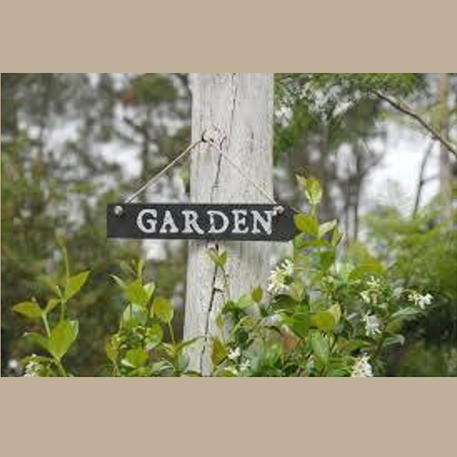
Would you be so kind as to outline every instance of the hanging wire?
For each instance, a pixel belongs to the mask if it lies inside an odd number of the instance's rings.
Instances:
[[[191,144],[174,159],[136,191],[124,200],[124,203],[129,203],[153,184],[178,162],[182,159],[197,146],[202,143],[206,143],[216,148],[219,153],[231,166],[235,168],[242,177],[251,184],[264,196],[273,204],[277,206],[274,207],[274,215],[281,214],[284,212],[284,207],[276,202],[273,197],[271,197],[267,191],[245,174],[240,165],[223,152],[220,146],[210,134],[206,130],[200,139]],[[119,216],[123,213],[123,209],[120,205],[116,205],[114,209],[115,214]]]
[[[272,203],[276,205],[278,203],[267,193],[268,192],[264,189],[254,181],[250,179],[250,177],[245,174],[240,165],[235,162],[226,154],[225,154],[217,143],[213,141],[208,141],[208,143],[216,148],[221,156],[233,167],[234,167],[243,178],[249,182],[261,193]]]
[[[140,194],[153,184],[171,168],[178,162],[183,158],[193,149],[198,145],[203,142],[204,142],[202,137],[200,140],[196,141],[188,146],[185,150],[174,159],[170,162],[160,171],[156,174],[147,182],[135,192],[127,198],[125,199],[124,203],[128,203],[132,201]]]

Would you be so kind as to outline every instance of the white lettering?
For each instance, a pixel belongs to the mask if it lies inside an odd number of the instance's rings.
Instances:
[[[204,234],[204,232],[198,225],[197,221],[198,217],[198,213],[196,211],[190,210],[183,210],[182,213],[184,216],[185,223],[184,224],[184,228],[182,233],[193,233],[194,231],[199,234]]]
[[[269,235],[272,233],[272,215],[273,211],[269,210],[263,210],[267,218],[262,218],[260,214],[257,210],[252,210],[253,222],[253,228],[252,233],[255,234],[261,233],[261,229],[260,231],[258,227],[259,222],[265,233]]]
[[[162,225],[160,231],[160,233],[178,233],[178,227],[177,227],[170,211],[166,209]],[[169,227],[169,230],[167,230],[167,227]]]
[[[139,212],[137,219],[137,225],[142,232],[147,233],[155,233],[156,229],[157,221],[156,222],[157,214],[157,210],[153,209],[144,209]],[[146,218],[147,215],[151,217]]]
[[[215,210],[208,210],[207,213],[209,217],[210,223],[210,227],[208,233],[214,233],[216,234],[225,232],[227,229],[229,224],[229,220],[228,218],[223,212]],[[215,220],[215,216],[219,216],[222,220],[222,225],[218,228],[216,228]]]
[[[237,233],[239,234],[246,233],[250,230],[249,229],[246,225],[246,220],[247,210],[233,210],[231,211],[234,217],[234,229],[233,227],[232,233]]]

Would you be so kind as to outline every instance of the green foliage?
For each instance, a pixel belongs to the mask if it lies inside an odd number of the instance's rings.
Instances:
[[[319,223],[315,214],[302,214],[296,216],[295,221],[300,233],[294,242],[293,260],[285,261],[271,273],[268,295],[264,299],[257,286],[250,296],[244,295],[237,300],[227,300],[217,321],[220,332],[213,340],[212,360],[213,364],[212,375],[217,376],[367,376],[385,374],[386,361],[392,347],[404,344],[405,338],[401,332],[405,323],[425,315],[432,299],[411,289],[395,287],[368,256],[350,257],[342,261],[336,261],[336,251],[341,234],[335,221]],[[303,190],[313,211],[317,207],[321,194],[319,183],[314,178],[302,179]]]
[[[41,318],[43,314],[43,312],[39,305],[36,302],[32,301],[27,301],[29,302],[22,302],[17,304],[13,306],[12,310],[27,317],[31,319],[36,318]]]
[[[61,245],[63,255],[66,265],[66,275],[64,279],[65,291],[62,295],[60,291],[63,286],[56,283],[50,283],[50,288],[58,295],[48,300],[46,307],[42,308],[35,300],[18,303],[12,307],[12,311],[18,313],[32,321],[41,317],[43,328],[43,333],[29,332],[24,335],[26,340],[48,353],[52,357],[42,357],[34,356],[23,359],[26,375],[33,376],[67,376],[68,373],[63,366],[61,360],[70,349],[78,335],[79,321],[67,319],[66,306],[70,299],[79,292],[89,277],[89,271],[70,276],[70,272],[65,245]],[[60,304],[60,317],[57,319],[52,312]]]
[[[154,301],[152,305],[151,311],[151,315],[156,317],[162,322],[167,324],[171,322],[173,318],[174,311],[171,302],[167,299],[163,297],[157,297]]]
[[[118,331],[107,340],[105,347],[106,354],[112,365],[112,376],[179,376],[194,375],[188,369],[188,357],[185,352],[186,347],[194,342],[195,340],[176,342],[172,324],[174,309],[170,299],[154,295],[155,285],[150,282],[144,284],[142,262],[140,261],[135,269],[135,276],[133,280],[114,278],[124,293],[125,305]],[[171,341],[167,341],[165,337],[166,331]]]
[[[295,221],[300,232],[295,239],[293,257],[284,261],[271,273],[267,295],[260,286],[236,299],[230,298],[228,277],[225,268],[228,253],[211,250],[209,254],[216,268],[221,270],[225,279],[225,301],[215,321],[220,333],[211,336],[212,376],[364,376],[383,375],[393,348],[405,345],[405,326],[425,316],[434,298],[427,293],[391,283],[378,262],[360,245],[353,247],[343,261],[337,261],[336,251],[341,237],[336,221],[320,223],[315,214],[321,193],[319,183],[313,178],[304,179],[303,189],[312,209],[313,214],[299,214]],[[169,299],[155,294],[155,283],[144,281],[144,261],[123,265],[127,277],[112,276],[122,292],[124,303],[117,332],[108,338],[104,348],[114,376],[195,376],[200,374],[189,369],[187,347],[199,340],[176,341],[173,327],[174,307]],[[67,376],[62,360],[78,337],[78,321],[66,318],[66,304],[87,281],[88,272],[71,275],[67,254],[62,248],[66,274],[63,282],[48,284],[55,294],[43,309],[35,300],[18,303],[13,310],[31,320],[42,319],[44,333],[30,332],[25,337],[50,356],[34,355],[25,359],[27,376]],[[60,319],[48,319],[49,314],[60,305]],[[304,219],[314,221],[316,230],[310,231]]]
[[[81,329],[79,351],[70,351],[65,360],[81,375],[106,374],[103,364],[106,356],[98,341],[105,339],[116,327],[122,305],[122,297],[106,278],[110,272],[120,276],[119,265],[142,253],[142,244],[136,241],[106,242],[106,203],[122,199],[153,174],[165,159],[187,144],[189,137],[189,97],[185,75],[145,74],[96,74],[52,74],[3,74],[1,80],[2,87],[1,224],[2,303],[7,309],[27,296],[35,297],[43,307],[47,302],[49,283],[60,285],[62,294],[71,294],[74,279],[70,282],[67,292],[63,280],[65,264],[56,245],[56,234],[65,239],[75,272],[81,272],[89,265],[92,272],[90,290],[82,295],[76,295],[67,316],[71,319],[78,317]],[[25,320],[17,313],[4,312],[1,323],[2,373],[6,374],[8,360],[16,359],[28,349],[27,342],[19,337],[26,329]],[[166,260],[148,263],[146,270],[156,272],[161,295],[171,296],[182,279],[185,269],[185,245],[169,253]],[[129,167],[124,167],[102,152],[108,146],[116,151],[129,148],[129,157],[138,164],[138,176],[133,176]],[[183,313],[178,313],[176,319],[178,328]],[[56,301],[50,301],[49,306],[56,306]]]
[[[404,350],[398,352],[390,365],[390,371],[399,370],[399,373],[428,373],[428,375],[443,375],[445,361],[441,361],[439,365],[427,362],[438,352],[445,353],[455,347],[457,339],[457,283],[456,279],[457,263],[457,236],[454,223],[457,214],[454,210],[453,218],[447,219],[442,218],[442,207],[440,201],[434,201],[412,218],[400,215],[394,208],[388,207],[379,208],[366,217],[373,254],[378,258],[372,261],[387,263],[386,276],[399,287],[411,288],[421,291],[427,291],[432,295],[435,306],[434,312],[423,316],[419,322],[412,322],[408,324],[405,334],[408,344]]]

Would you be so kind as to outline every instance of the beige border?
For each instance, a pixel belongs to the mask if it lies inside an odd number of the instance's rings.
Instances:
[[[0,392],[2,415],[2,454],[10,456],[44,455],[75,456],[117,456],[144,455],[235,456],[341,456],[434,456],[455,455],[455,415],[457,408],[456,383],[449,379],[289,379],[110,379],[10,379],[2,380]]]
[[[153,455],[251,455],[305,455],[422,456],[455,454],[455,417],[457,413],[456,379],[203,379],[5,379],[0,379],[0,454],[9,456],[26,455],[92,456],[137,455],[141,452]],[[35,72],[42,71],[94,72],[189,71],[329,71],[337,72],[386,71],[448,72],[457,70],[455,46],[455,2],[436,0],[430,3],[407,0],[310,2],[296,1],[225,1],[159,2],[125,2],[89,1],[69,2],[45,0],[27,3],[17,0],[2,8],[0,32],[0,70],[5,71]]]
[[[31,72],[86,72],[201,71],[340,72],[379,71],[451,72],[456,69],[455,48],[455,2],[451,0],[436,0],[431,3],[412,0],[385,0],[381,2],[366,0],[322,0],[314,2],[299,0],[284,0],[280,2],[253,0],[205,0],[157,2],[132,0],[128,2],[87,1],[42,0],[38,2],[11,1],[2,11],[0,33],[0,57],[3,71]]]

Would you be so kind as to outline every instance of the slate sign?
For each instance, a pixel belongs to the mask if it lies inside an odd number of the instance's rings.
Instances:
[[[108,238],[172,239],[221,240],[284,241],[290,240],[297,234],[293,219],[295,212],[289,207],[285,205],[257,204],[157,204],[153,203],[139,204],[132,204],[117,203],[107,205],[107,230]]]

